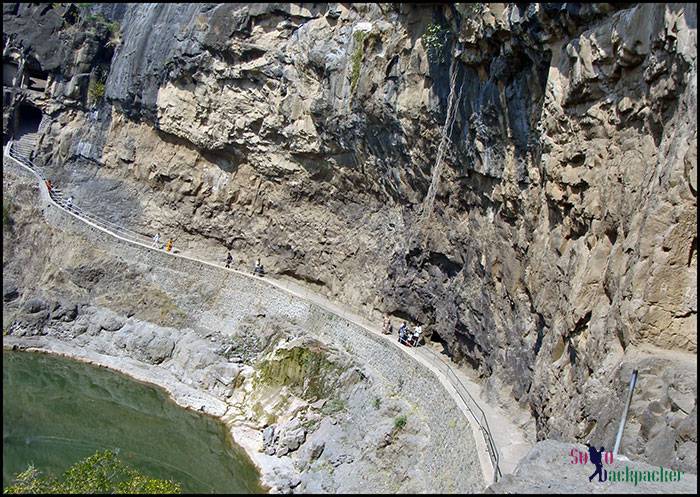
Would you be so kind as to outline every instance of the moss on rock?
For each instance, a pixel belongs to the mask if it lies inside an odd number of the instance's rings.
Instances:
[[[264,384],[271,385],[288,386],[297,394],[306,399],[327,397],[332,394],[342,369],[341,366],[329,359],[329,351],[319,342],[314,341],[312,343],[302,344],[277,350],[270,358],[262,361],[258,368],[257,380]]]

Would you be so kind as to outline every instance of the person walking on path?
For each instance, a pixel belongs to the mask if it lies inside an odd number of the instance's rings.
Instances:
[[[259,258],[256,259],[254,270],[253,273],[255,276],[256,274],[262,276],[264,275],[264,269],[262,264]]]
[[[165,249],[168,253],[169,252],[172,250],[173,244],[172,238],[171,238],[166,242]]]
[[[407,325],[408,324],[404,321],[400,327],[398,331],[398,336],[399,334],[398,341],[401,343],[405,345],[407,344],[406,339],[407,341],[407,336],[409,332]]]
[[[422,331],[422,327],[420,324],[415,327],[412,339],[412,346],[417,347],[421,339]]]
[[[151,245],[155,248],[160,249],[160,234],[158,233],[157,232],[153,239],[153,244]]]
[[[233,260],[232,256],[230,251],[228,251],[228,254],[226,258],[226,263],[225,267],[228,268],[230,268],[230,266]]]
[[[388,314],[385,314],[384,319],[383,326],[382,330],[384,334],[392,334],[393,330],[390,319]]]

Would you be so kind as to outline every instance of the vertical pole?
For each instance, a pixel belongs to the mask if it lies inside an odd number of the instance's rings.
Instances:
[[[634,388],[635,387],[638,373],[638,369],[634,369],[631,376],[627,400],[624,409],[617,434],[613,452],[613,458],[616,458],[618,453],[625,424]]]

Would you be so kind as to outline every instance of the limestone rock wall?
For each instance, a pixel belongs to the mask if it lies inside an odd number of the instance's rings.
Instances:
[[[536,419],[539,438],[613,441],[631,367],[640,366],[639,403],[633,406],[627,448],[654,464],[671,461],[687,469],[695,469],[696,430],[681,427],[696,406],[695,376],[688,377],[697,355],[697,243],[696,6],[692,4],[469,4],[465,5],[309,4],[135,4],[105,15],[121,19],[121,36],[106,82],[106,102],[94,113],[64,107],[57,97],[40,156],[54,176],[87,207],[141,230],[175,236],[177,245],[220,259],[229,247],[240,264],[261,255],[267,269],[298,280],[375,318],[385,312],[422,323],[446,344],[455,359],[477,367],[495,398],[529,407]],[[450,94],[450,66],[456,57],[456,116],[428,223],[419,223],[433,173]],[[12,24],[24,14],[10,11],[3,19]]]

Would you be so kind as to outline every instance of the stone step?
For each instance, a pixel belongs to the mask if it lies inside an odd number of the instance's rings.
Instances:
[[[36,144],[26,143],[20,143],[22,144],[17,144],[14,148],[18,150],[33,150],[36,148]]]
[[[23,151],[32,150],[35,148],[34,147],[27,144],[22,144],[18,145],[13,145],[13,150],[20,151],[20,152]]]
[[[35,148],[27,145],[17,146],[13,145],[13,149],[12,147],[13,152],[28,157],[33,151],[34,153]]]

